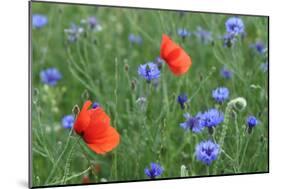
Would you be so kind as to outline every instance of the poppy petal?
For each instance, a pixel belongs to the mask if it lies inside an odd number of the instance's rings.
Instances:
[[[178,45],[171,40],[167,35],[163,34],[162,38],[162,42],[161,46],[160,53],[161,58],[165,60],[173,74],[177,75],[178,76],[183,74],[187,72],[189,69],[192,63],[191,59],[187,53]]]
[[[108,115],[104,112],[102,108],[95,108],[97,109],[92,109],[90,113],[91,121],[90,119],[89,125],[85,130],[83,137],[86,142],[89,143],[96,139],[101,138],[105,135],[107,131],[110,126],[110,119]]]
[[[176,48],[179,48],[179,46],[174,43],[173,42],[167,35],[163,34],[162,38],[162,42],[160,51],[160,55],[162,59],[165,59],[171,52],[173,50]]]
[[[177,67],[169,66],[169,67],[173,74],[176,74],[174,75],[179,76],[185,73],[188,69],[189,68],[184,66],[182,67]]]
[[[88,100],[88,101],[85,102],[83,106],[81,111],[80,111],[74,124],[74,129],[76,133],[81,134],[85,131],[84,130],[88,127],[90,121],[90,117],[88,113],[88,108],[91,106],[92,102]]]
[[[191,64],[191,60],[189,56],[185,53],[182,53],[182,50],[179,55],[173,60],[171,60],[169,65],[168,65],[172,72],[176,75],[180,75],[186,72],[190,68]]]
[[[112,127],[108,127],[108,129],[106,133],[106,136],[100,139],[93,140],[92,143],[87,143],[87,145],[90,149],[94,151],[98,154],[103,154],[107,152],[112,150],[113,149],[119,144],[120,138],[120,137],[117,131]]]

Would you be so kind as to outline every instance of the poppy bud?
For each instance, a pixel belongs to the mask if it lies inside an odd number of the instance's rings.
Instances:
[[[127,64],[125,64],[124,67],[125,72],[128,72],[129,68],[129,65]]]
[[[265,140],[264,136],[262,135],[260,138],[260,141],[262,144]]]
[[[78,114],[79,114],[80,110],[80,109],[78,105],[75,105],[72,110],[72,112],[75,116],[76,118]]]
[[[136,80],[134,78],[131,82],[131,88],[134,92],[136,89]]]
[[[199,76],[199,80],[202,81],[203,81],[204,77],[202,73],[200,73]]]

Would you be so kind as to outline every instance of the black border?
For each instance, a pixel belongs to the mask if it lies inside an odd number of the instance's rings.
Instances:
[[[246,175],[263,174],[270,173],[270,149],[269,138],[270,133],[269,129],[270,121],[270,68],[270,23],[270,16],[264,15],[244,14],[240,14],[220,12],[195,11],[188,10],[155,8],[143,7],[124,6],[112,5],[91,4],[83,3],[64,2],[48,1],[44,1],[30,0],[28,3],[29,8],[28,13],[28,80],[28,140],[28,178],[28,188],[46,188],[57,187],[80,186],[98,185],[109,184],[126,183],[137,182],[156,181],[182,179],[214,177],[233,176]],[[246,16],[261,17],[266,17],[268,24],[267,30],[268,34],[268,59],[267,57],[268,65],[268,71],[267,75],[268,83],[268,87],[267,91],[268,93],[268,118],[267,141],[268,149],[267,147],[268,157],[268,170],[260,172],[252,172],[232,174],[228,174],[201,176],[179,177],[165,178],[161,178],[154,180],[149,179],[137,180],[117,181],[101,182],[97,183],[79,184],[58,185],[36,186],[32,187],[32,125],[31,113],[32,101],[32,56],[32,51],[31,47],[32,41],[32,31],[31,27],[32,13],[32,3],[61,4],[71,5],[92,6],[106,7],[119,8],[138,9],[151,10],[176,11],[190,12],[195,13],[201,13],[218,14]]]

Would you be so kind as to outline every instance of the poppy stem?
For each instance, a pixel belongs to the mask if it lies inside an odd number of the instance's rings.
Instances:
[[[56,161],[53,165],[53,166],[49,175],[45,182],[45,184],[48,184],[50,180],[53,176],[58,167],[58,165],[62,158],[66,152],[69,146],[71,138],[71,136],[73,132],[73,126],[69,133],[66,143],[66,144],[63,150]],[[77,143],[78,142],[74,143],[77,144]]]
[[[66,178],[68,177],[69,173],[70,165],[72,158],[74,149],[76,148],[77,144],[78,142],[79,144],[80,137],[77,137],[77,139],[74,144],[73,144],[71,148],[68,156],[66,162],[64,169],[64,174],[62,182],[62,184],[65,184],[66,182]]]
[[[216,69],[217,68],[213,67],[212,68],[209,73],[205,78],[200,84],[194,94],[189,98],[189,102],[191,102],[191,101],[197,94],[200,90],[202,87],[204,83],[205,85],[205,82],[207,82],[211,76],[212,76]]]
[[[82,152],[84,156],[87,160],[90,165],[91,165],[91,160],[88,158],[87,153],[82,145],[81,146],[80,139],[78,143],[80,147],[81,150],[82,148]]]
[[[115,87],[114,91],[115,101],[115,111],[114,126],[117,131],[117,127],[118,123],[117,124],[118,112],[117,108],[118,106],[118,78],[119,80],[118,75],[118,60],[116,56],[115,61]],[[114,176],[117,181],[118,176],[117,167],[117,152],[115,149],[114,154],[114,160],[113,162]]]

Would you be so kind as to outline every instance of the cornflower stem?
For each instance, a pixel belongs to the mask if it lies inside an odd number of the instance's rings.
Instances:
[[[249,142],[251,138],[249,135],[246,140],[246,143],[243,149],[243,151],[241,161],[239,165],[239,168],[243,165],[245,157],[248,147]]]
[[[225,111],[225,118],[223,126],[222,124],[222,129],[220,137],[218,143],[220,147],[220,149],[225,149],[223,148],[224,142],[224,141],[227,131],[227,129],[229,122],[230,119],[232,106],[228,104]],[[213,173],[216,174],[217,172],[217,162],[216,160],[214,167]]]
[[[228,127],[229,127],[230,118],[233,111],[236,115],[235,111],[242,111],[247,105],[247,103],[245,99],[241,97],[239,97],[232,100],[228,103],[226,108],[225,111],[225,117],[224,122],[222,126],[222,129],[220,137],[218,141],[218,143],[220,147],[220,149],[224,150],[224,142]],[[216,161],[214,165],[213,174],[217,174],[217,167],[218,161]],[[235,118],[236,120],[236,117]]]
[[[238,125],[237,120],[237,116],[236,112],[233,111],[235,120],[235,126],[236,140],[235,138],[236,146],[236,160],[235,162],[237,167],[236,172],[240,172],[239,162],[239,158],[240,152],[239,154],[240,144],[240,137]]]
[[[207,164],[206,169],[206,173],[209,177],[210,173],[209,164],[208,166]]]

